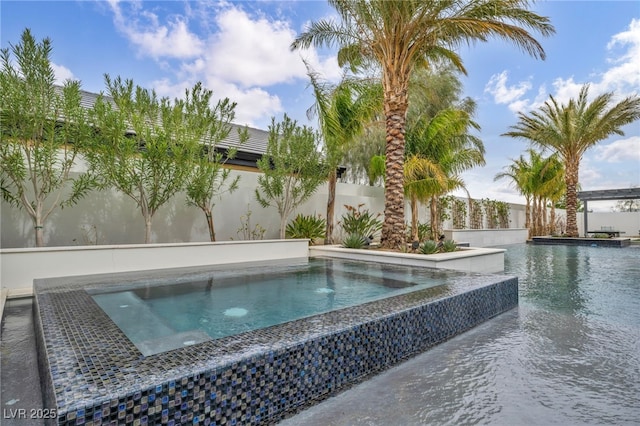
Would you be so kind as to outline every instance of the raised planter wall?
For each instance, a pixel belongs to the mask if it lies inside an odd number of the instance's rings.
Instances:
[[[426,255],[422,254],[390,252],[370,249],[350,249],[337,246],[311,246],[309,250],[309,256],[319,256],[366,261],[371,261],[401,265],[419,266],[440,269],[447,269],[466,272],[489,273],[504,272],[504,249],[497,249],[469,247],[455,252]]]
[[[30,296],[33,292],[33,279],[122,272],[213,265],[233,263],[291,259],[308,257],[308,240],[262,240],[260,241],[232,241],[208,243],[150,244],[36,248],[6,249],[0,250],[0,283],[2,288],[8,290],[8,297]]]
[[[528,232],[527,228],[517,228],[513,229],[484,229],[480,230],[470,229],[466,229],[444,230],[445,239],[468,243],[472,247],[490,247],[513,244],[523,243],[527,242]]]

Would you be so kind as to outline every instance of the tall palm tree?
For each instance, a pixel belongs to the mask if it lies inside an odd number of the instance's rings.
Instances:
[[[377,0],[328,0],[341,17],[339,22],[327,19],[311,23],[307,30],[298,36],[291,45],[292,49],[328,46],[339,46],[338,59],[340,65],[349,64],[353,70],[370,65],[378,67],[382,78],[386,133],[385,164],[385,215],[382,233],[382,246],[394,248],[403,246],[405,229],[403,180],[405,149],[404,137],[409,81],[414,68],[426,65],[436,58],[444,58],[458,69],[465,72],[461,57],[455,51],[460,45],[486,40],[492,35],[514,43],[526,52],[536,57],[544,58],[545,54],[540,44],[525,28],[537,31],[546,36],[555,32],[549,20],[528,10],[529,2],[525,0],[407,0],[399,1]]]
[[[624,135],[621,127],[640,119],[640,96],[630,96],[612,105],[614,94],[609,92],[598,96],[590,102],[588,98],[589,84],[585,84],[581,89],[577,99],[570,99],[567,104],[561,104],[552,96],[538,110],[527,113],[518,113],[519,123],[510,127],[511,131],[504,133],[505,136],[525,139],[536,146],[557,152],[565,165],[567,224],[566,234],[571,237],[578,237],[578,233],[576,213],[577,209],[577,189],[579,181],[579,169],[581,158],[587,150],[613,134]]]
[[[337,169],[343,157],[345,147],[351,144],[356,136],[361,133],[367,120],[382,108],[382,97],[380,84],[369,81],[344,78],[339,85],[334,85],[321,81],[318,74],[311,69],[309,64],[305,62],[311,86],[314,93],[315,103],[307,112],[308,117],[317,116],[325,150],[325,160],[329,169],[328,184],[328,196],[326,218],[325,244],[332,244],[332,237],[334,229],[335,198],[337,182]]]

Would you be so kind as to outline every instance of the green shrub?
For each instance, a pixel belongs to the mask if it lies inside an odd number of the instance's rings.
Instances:
[[[455,241],[451,240],[445,240],[442,245],[441,247],[441,251],[444,252],[453,252],[457,250],[457,244]]]
[[[342,241],[342,246],[345,248],[351,248],[360,249],[367,245],[367,238],[362,235],[358,234],[350,234]]]
[[[347,205],[345,205],[347,212],[341,216],[341,220],[340,222],[342,229],[347,236],[357,235],[366,237],[373,236],[382,228],[382,221],[377,218],[381,215],[373,215],[366,209],[361,210],[363,204],[359,204],[357,208]]]
[[[321,239],[325,237],[326,225],[326,220],[319,216],[307,215],[298,214],[287,226],[285,232],[286,238],[295,239],[302,239],[306,238],[309,239],[310,244],[313,244],[315,239]]]
[[[425,241],[429,239],[431,235],[431,227],[430,223],[422,223],[418,222],[417,226],[418,230],[418,241]],[[410,240],[412,233],[412,227],[408,225],[408,229],[407,238],[410,242]]]
[[[431,240],[426,240],[420,247],[420,252],[423,254],[433,254],[437,252],[438,252],[438,245],[435,241]]]

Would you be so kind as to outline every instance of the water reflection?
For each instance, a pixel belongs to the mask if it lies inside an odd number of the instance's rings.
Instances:
[[[472,424],[509,425],[578,425],[593,424],[640,425],[640,247],[624,248],[604,248],[518,245],[506,247],[505,272],[520,277],[520,306],[378,376],[287,421],[282,425],[449,425]]]

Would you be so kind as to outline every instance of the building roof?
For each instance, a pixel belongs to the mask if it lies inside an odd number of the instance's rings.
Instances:
[[[586,191],[582,191],[578,192],[578,199],[585,201],[608,200],[617,200],[636,199],[640,199],[640,188],[626,188],[622,189],[600,190]]]
[[[236,155],[232,158],[225,158],[225,164],[253,168],[257,168],[257,162],[266,151],[269,137],[269,131],[231,123],[231,129],[227,138],[215,144],[215,149],[226,157],[226,154],[229,149],[236,149]],[[88,110],[93,107],[99,95],[98,94],[81,90],[81,106]],[[240,143],[239,130],[247,130],[248,138],[244,143]],[[340,178],[347,169],[343,166],[339,166],[337,171]],[[113,99],[105,95],[105,99],[113,103]]]
[[[266,151],[269,135],[268,131],[258,129],[246,126],[237,125],[232,123],[229,135],[223,140],[216,144],[216,149],[224,153],[231,148],[237,149],[237,159],[244,159],[250,163],[243,163],[241,165],[256,167],[255,163]],[[92,109],[99,95],[95,93],[85,91],[81,91],[81,105],[86,109]],[[247,128],[248,140],[241,145],[238,130]],[[240,164],[232,160],[227,161],[231,164]],[[111,98],[104,96],[108,101],[113,102]]]

